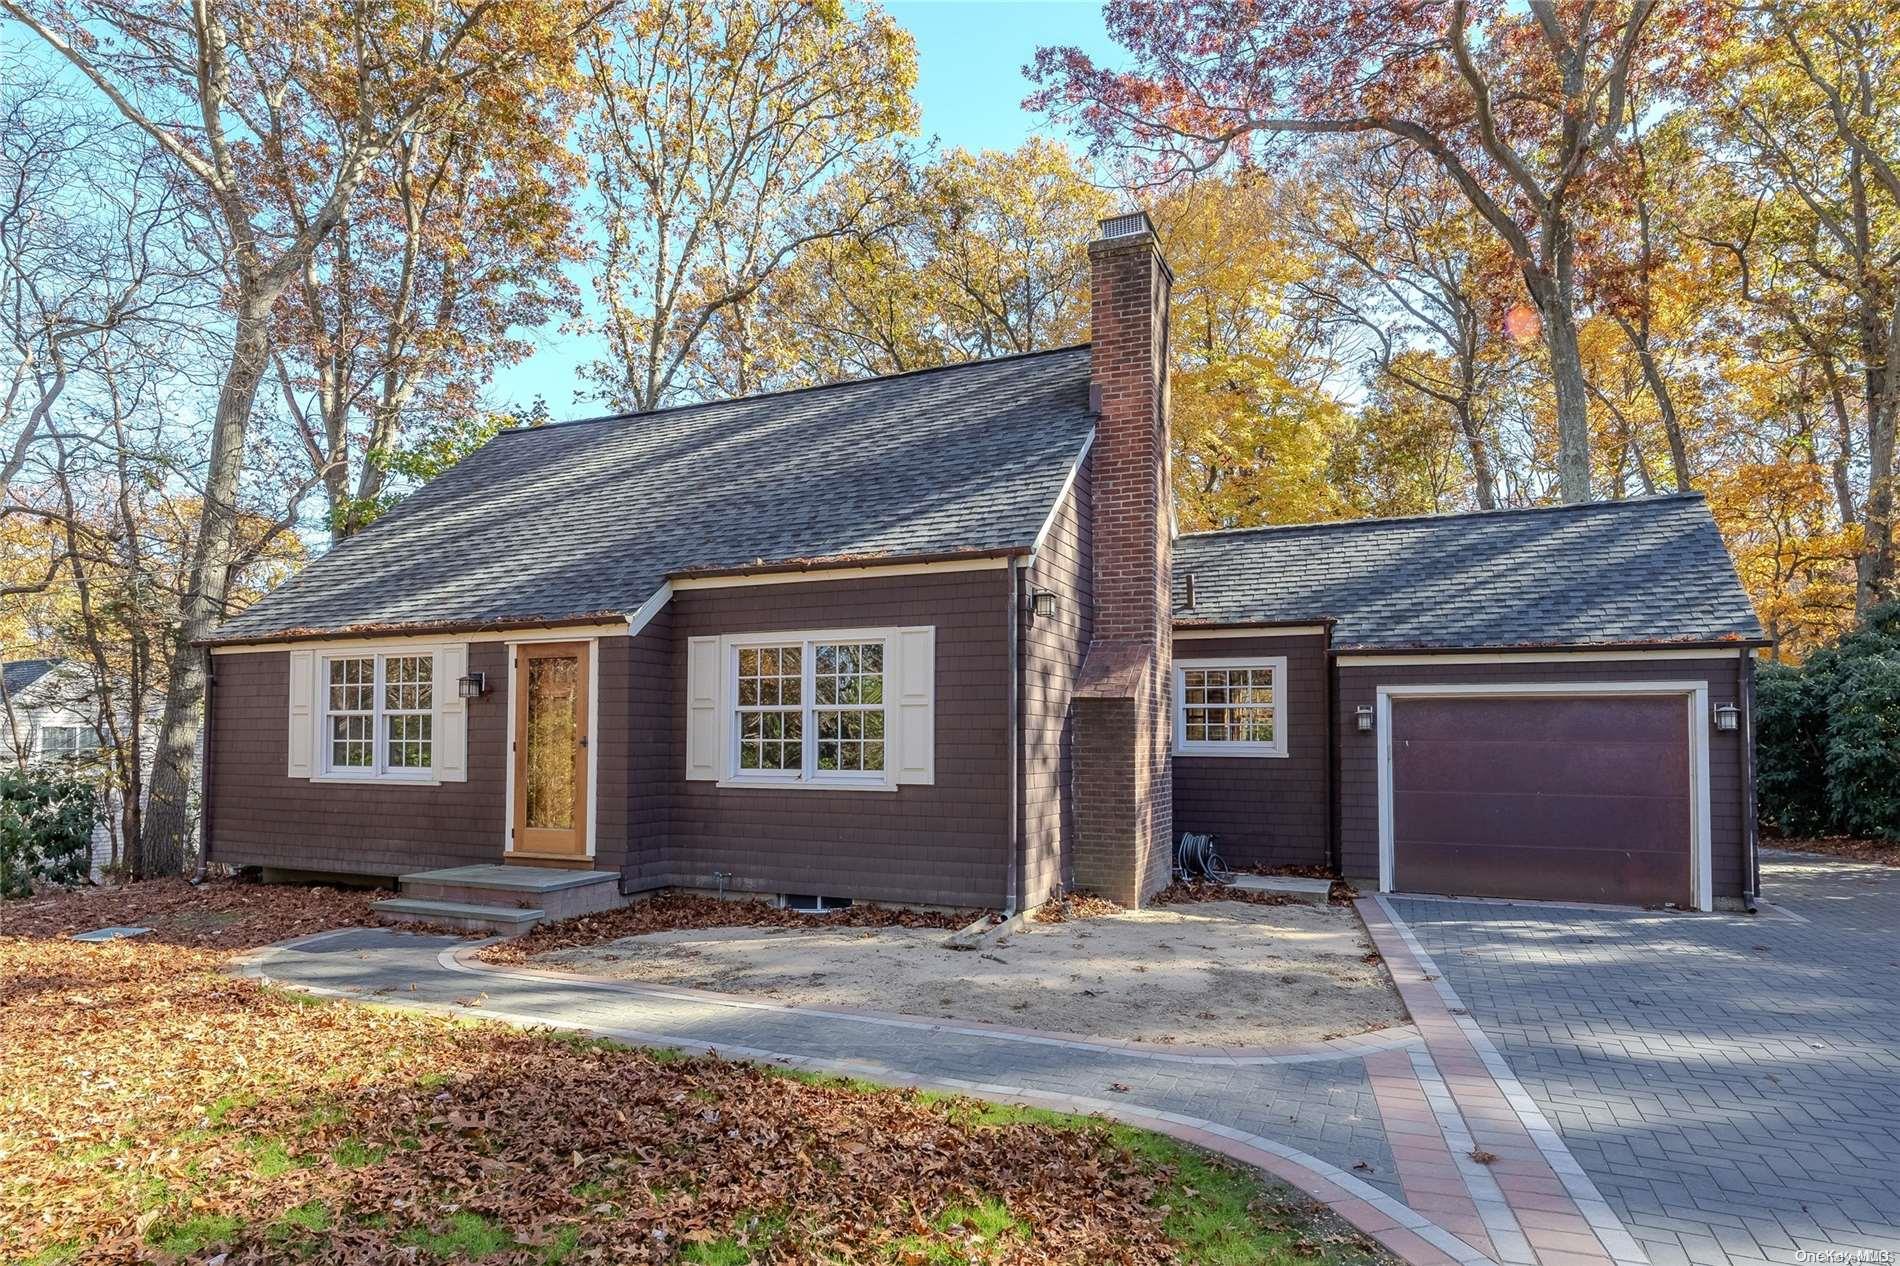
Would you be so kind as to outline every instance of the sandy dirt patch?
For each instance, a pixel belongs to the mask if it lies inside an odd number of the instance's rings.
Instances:
[[[949,949],[939,929],[737,928],[659,932],[540,956],[536,963],[622,979],[764,996],[792,1004],[859,1008],[1156,1043],[1273,1046],[1354,1034],[1407,1022],[1403,1008],[1356,915],[1349,907],[1206,902],[1141,910],[1027,928],[975,952]]]

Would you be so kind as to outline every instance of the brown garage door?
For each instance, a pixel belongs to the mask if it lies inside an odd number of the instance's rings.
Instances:
[[[1691,781],[1686,706],[1682,696],[1524,696],[1505,698],[1394,698],[1391,711],[1394,888],[1400,891],[1638,904],[1691,903]]]

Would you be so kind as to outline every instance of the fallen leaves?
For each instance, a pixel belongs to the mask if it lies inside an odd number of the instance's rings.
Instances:
[[[1034,913],[1036,922],[1052,924],[1115,916],[1126,909],[1118,903],[1085,893],[1070,893],[1046,903]]]
[[[402,1260],[417,1246],[481,1246],[489,1263],[542,1262],[545,1245],[569,1243],[574,1261],[676,1262],[683,1244],[737,1242],[759,1262],[811,1261],[821,1249],[840,1260],[942,1260],[931,1248],[955,1244],[973,1260],[1021,1263],[1148,1263],[1174,1260],[1153,1196],[1157,1172],[1115,1144],[1104,1128],[972,1124],[970,1108],[787,1078],[745,1063],[661,1056],[573,1038],[308,999],[225,975],[223,951],[135,942],[100,945],[0,937],[0,1259],[15,1260],[64,1245],[81,1261],[126,1260],[161,1249],[193,1260],[355,1262]],[[977,1245],[944,1211],[997,1201],[1030,1232]]]
[[[1874,863],[1890,867],[1900,867],[1900,842],[1872,839],[1841,837],[1806,838],[1800,839],[1769,837],[1762,841],[1765,847],[1801,853],[1825,855],[1858,862]]]
[[[259,884],[216,878],[195,887],[183,879],[163,879],[113,887],[57,892],[22,900],[0,902],[0,936],[62,937],[104,926],[142,926],[154,929],[142,941],[236,952],[331,929],[375,924],[371,902],[389,894],[381,890]]]
[[[537,926],[526,935],[483,948],[477,956],[488,962],[519,964],[553,951],[598,945],[628,937],[666,931],[729,927],[872,928],[889,927],[961,929],[975,917],[969,912],[921,911],[858,903],[836,912],[815,916],[752,899],[724,899],[686,894],[663,894],[614,910]]]

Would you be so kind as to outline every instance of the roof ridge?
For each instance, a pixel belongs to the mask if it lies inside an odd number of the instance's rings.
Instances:
[[[1282,532],[1309,529],[1381,526],[1392,524],[1574,512],[1629,506],[1642,506],[1665,502],[1706,500],[1702,491],[1692,490],[1684,492],[1662,493],[1638,497],[1542,506],[1529,506],[1384,517],[1380,516],[1283,524],[1265,524],[1242,527],[1211,529],[1180,534],[1180,539],[1259,533]]]
[[[506,428],[498,432],[496,438],[518,434],[543,433],[558,428],[675,414],[703,408],[776,399],[788,396],[889,381],[954,370],[1001,364],[1087,349],[1092,343],[1086,341],[1075,344],[923,367],[885,374],[784,388],[748,395],[687,403],[648,410],[632,411],[567,419],[538,426],[519,426]]]

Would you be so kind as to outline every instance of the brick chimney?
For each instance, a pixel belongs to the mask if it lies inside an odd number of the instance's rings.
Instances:
[[[1075,886],[1135,906],[1169,882],[1172,850],[1171,758],[1168,739],[1172,705],[1168,357],[1169,297],[1172,278],[1147,215],[1139,211],[1102,220],[1100,238],[1091,244],[1092,393],[1097,419],[1092,453],[1094,634],[1076,690],[1073,791],[1076,825],[1072,858]]]

